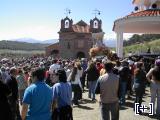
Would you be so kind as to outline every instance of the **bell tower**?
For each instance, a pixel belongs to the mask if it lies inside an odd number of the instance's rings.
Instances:
[[[61,27],[60,31],[63,32],[71,32],[72,30],[73,20],[68,18],[67,16],[66,18],[62,19],[61,22]]]
[[[90,20],[90,32],[95,33],[97,33],[102,32],[102,21],[100,20],[96,17],[92,20]]]
[[[95,13],[95,18],[90,20],[90,32],[95,33],[103,32],[102,31],[102,21],[96,17],[98,16],[96,15],[100,15],[101,14],[99,10],[93,10],[95,11],[94,15]]]
[[[60,31],[63,32],[71,32],[72,30],[73,20],[68,17],[69,14],[71,14],[71,10],[70,9],[66,9],[66,13],[65,14],[67,15],[66,18],[62,19],[61,22],[61,27]]]

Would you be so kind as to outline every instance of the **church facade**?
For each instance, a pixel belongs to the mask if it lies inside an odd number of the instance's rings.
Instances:
[[[89,25],[85,22],[82,20],[75,24],[73,24],[73,20],[67,17],[61,20],[61,27],[59,32],[59,43],[54,44],[47,47],[46,48],[46,54],[47,56],[52,55],[58,57],[67,59],[84,58],[89,58],[89,51],[93,46],[93,40],[94,42],[92,35],[93,37],[92,33],[101,33],[102,31],[102,21],[95,17],[94,19],[90,20],[90,24]]]

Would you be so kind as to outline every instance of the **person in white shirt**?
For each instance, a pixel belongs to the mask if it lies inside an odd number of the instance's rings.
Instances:
[[[83,73],[84,72],[82,66],[81,68],[81,63],[80,62],[76,62],[75,64],[78,69],[78,72],[80,79],[82,87],[82,90],[80,92],[79,100],[83,99],[82,98],[82,91],[84,91],[85,79],[82,79]]]
[[[74,67],[71,73],[68,78],[68,81],[70,81],[72,85],[72,89],[74,93],[73,98],[73,103],[76,105],[80,104],[78,102],[78,101],[82,88],[82,87],[79,74],[78,73],[78,68],[76,67]]]
[[[49,69],[49,73],[52,74],[55,72],[57,72],[60,68],[60,66],[57,62],[57,60],[53,60],[53,64],[51,65]]]
[[[151,100],[151,103],[153,103],[153,111],[156,116],[160,118],[160,59],[158,59],[155,61],[155,65],[153,69],[152,67],[149,72],[148,72],[146,76],[148,80],[150,83]],[[155,104],[156,102],[157,100],[157,104]]]
[[[65,72],[66,70],[67,79],[72,71],[73,67],[73,65],[71,64],[72,63],[68,64],[68,67],[67,65]]]
[[[58,63],[57,65],[57,60],[53,60],[53,64],[50,66],[49,71],[51,82],[53,85],[58,82],[58,78],[56,74],[59,69],[60,69],[60,65]]]

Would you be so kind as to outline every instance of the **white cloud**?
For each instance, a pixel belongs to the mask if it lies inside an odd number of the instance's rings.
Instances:
[[[116,34],[113,32],[109,32],[111,33],[105,33],[105,37],[104,35],[105,39],[116,39]]]
[[[111,32],[109,33],[105,33],[105,34],[104,38],[107,39],[116,39],[116,33],[115,32]],[[132,37],[133,34],[128,33],[124,33],[123,38],[124,36],[124,40],[128,40],[131,36]]]

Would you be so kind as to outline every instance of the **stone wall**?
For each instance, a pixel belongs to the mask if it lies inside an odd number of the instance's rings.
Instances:
[[[77,53],[79,52],[83,52],[87,58],[89,57],[89,53],[88,53],[90,48],[92,47],[92,38],[91,33],[60,33],[59,36],[60,40],[59,38],[60,44],[60,56],[63,58],[69,58],[73,59],[77,58]],[[78,45],[81,44],[83,45]]]
[[[60,51],[60,47],[59,43],[54,43],[56,44],[53,44],[45,48],[45,50],[46,56],[50,56],[52,51],[55,50],[56,50]]]

